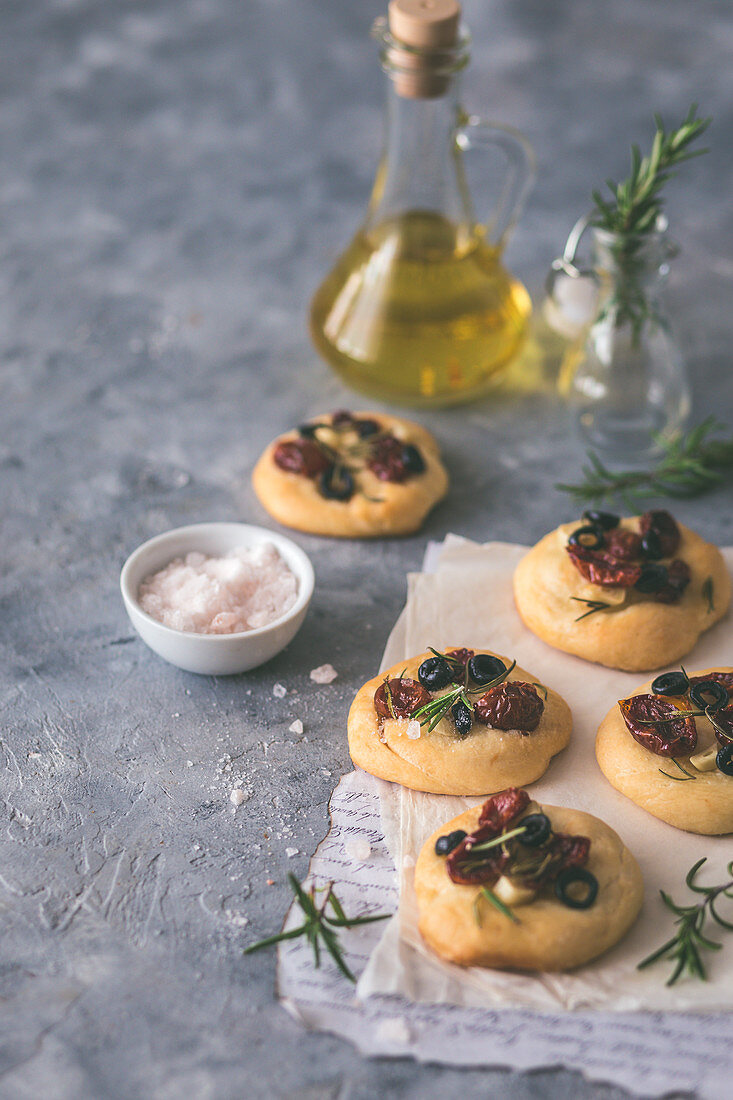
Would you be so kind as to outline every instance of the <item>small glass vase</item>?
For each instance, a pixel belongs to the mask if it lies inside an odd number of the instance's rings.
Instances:
[[[571,394],[577,411],[577,425],[585,443],[606,458],[639,465],[660,454],[665,440],[671,438],[683,425],[690,412],[690,391],[685,364],[664,311],[662,294],[669,269],[669,261],[678,251],[666,238],[666,220],[660,219],[654,231],[635,237],[621,237],[597,228],[593,229],[593,275],[599,288],[595,318],[586,333],[583,345],[572,352]]]

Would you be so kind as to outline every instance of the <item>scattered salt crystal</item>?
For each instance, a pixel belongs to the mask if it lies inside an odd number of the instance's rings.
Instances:
[[[40,759],[41,757],[41,753],[39,752],[29,752],[28,754],[28,758],[31,759]]]
[[[224,910],[228,923],[233,926],[241,928],[247,926],[249,922],[249,918],[239,912],[229,909]]]
[[[191,760],[187,760],[186,762],[186,766],[189,768],[194,766],[194,762]]]
[[[417,720],[413,719],[407,724],[406,734],[409,739],[419,739],[421,735],[421,729],[420,724]]]
[[[226,634],[244,632],[265,626],[279,618],[292,607],[296,600],[298,587],[297,578],[271,542],[255,547],[240,547],[221,557],[209,557],[195,551],[172,561],[164,568],[143,581],[137,594],[142,610],[168,627],[182,631],[207,634]]]
[[[389,1017],[381,1020],[376,1029],[376,1035],[378,1039],[387,1042],[402,1045],[407,1045],[411,1039],[411,1033],[406,1020],[402,1017]]]
[[[403,855],[402,864],[403,868],[409,868],[415,866],[415,860],[413,856],[409,854]]]
[[[337,678],[338,674],[331,664],[326,663],[310,671],[310,679],[317,684],[328,684],[332,682]]]
[[[289,731],[298,734],[302,734],[304,730],[303,722],[299,719],[295,719],[289,727]]]
[[[286,847],[286,855],[289,859],[293,857],[298,854],[299,849],[292,847]]]
[[[284,698],[287,694],[287,690],[285,686],[281,683],[277,682],[273,687],[272,692],[273,696],[277,698]]]
[[[247,796],[241,786],[236,788],[232,789],[229,796],[230,802],[236,807],[240,806],[245,801]]]
[[[364,862],[368,859],[371,853],[371,846],[365,837],[353,837],[346,840],[344,847],[346,853],[349,858],[355,861]]]

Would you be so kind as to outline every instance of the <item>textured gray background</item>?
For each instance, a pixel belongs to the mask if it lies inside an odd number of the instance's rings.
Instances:
[[[559,1071],[530,1075],[415,1067],[411,1062],[365,1061],[339,1039],[303,1033],[273,1001],[273,953],[243,959],[241,946],[278,926],[287,904],[286,871],[301,873],[326,827],[328,794],[348,765],[343,723],[353,691],[373,671],[427,538],[452,530],[472,536],[531,541],[572,512],[551,483],[579,469],[581,451],[567,431],[566,411],[547,396],[425,416],[444,444],[454,488],[418,538],[361,545],[298,537],[317,568],[317,592],[305,628],[286,653],[250,676],[221,680],[192,677],[163,664],[132,636],[117,593],[118,567],[140,540],[181,523],[218,518],[268,522],[247,484],[252,462],[272,434],[311,413],[353,401],[312,353],[304,324],[308,297],[363,212],[379,147],[382,81],[368,33],[377,0],[0,0],[0,346],[1,639],[0,1094],[9,1098],[284,1097],[358,1099],[373,1097],[616,1097],[622,1094]],[[540,181],[510,247],[509,262],[535,292],[594,183],[625,167],[628,142],[648,138],[653,108],[674,121],[694,98],[715,117],[710,156],[691,165],[670,192],[670,220],[684,251],[674,270],[669,297],[695,380],[696,413],[731,414],[733,31],[728,1],[467,0],[466,9],[476,40],[466,99],[527,132],[539,154]],[[733,542],[728,489],[678,510],[713,539]],[[330,689],[313,686],[307,671],[326,660],[341,674]],[[234,817],[225,799],[239,776],[252,796]],[[271,696],[276,679],[290,689],[282,701]],[[303,737],[287,732],[296,716],[306,724]]]

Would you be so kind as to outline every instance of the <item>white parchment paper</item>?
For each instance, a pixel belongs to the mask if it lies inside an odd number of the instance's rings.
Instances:
[[[398,884],[399,910],[391,922],[348,934],[357,973],[365,963],[354,1000],[352,988],[328,974],[335,985],[322,999],[325,971],[315,972],[298,940],[280,954],[280,990],[289,1008],[310,1026],[327,1028],[349,1037],[366,1053],[412,1053],[415,1057],[461,1064],[498,1064],[521,1068],[562,1064],[653,1096],[671,1089],[697,1088],[701,1096],[725,1095],[719,1089],[730,1071],[731,1016],[719,1014],[733,1003],[733,958],[730,950],[707,954],[710,982],[687,981],[668,990],[666,963],[639,973],[635,965],[670,933],[670,916],[658,897],[660,886],[682,900],[686,869],[705,854],[713,882],[733,856],[732,838],[705,838],[683,833],[654,819],[609,787],[597,766],[592,748],[597,725],[610,706],[646,677],[601,668],[551,649],[526,630],[513,607],[510,575],[525,548],[496,543],[481,547],[449,535],[442,547],[433,547],[426,558],[426,572],[409,577],[409,601],[388,642],[383,668],[428,647],[458,645],[491,648],[510,656],[565,697],[573,710],[574,728],[571,744],[531,791],[540,801],[577,807],[602,817],[620,834],[640,862],[645,881],[645,902],[640,920],[623,943],[596,962],[571,975],[523,975],[453,967],[428,952],[418,935],[412,877],[415,857],[433,829],[479,800],[426,795],[355,772],[343,779],[332,800],[333,828],[313,859],[311,874],[338,882],[347,910],[383,909]],[[688,669],[733,663],[733,623],[729,617],[706,634],[686,662]],[[358,806],[360,829],[370,832],[370,860],[355,864],[345,830],[356,826],[343,812]],[[725,555],[733,566],[733,549]]]

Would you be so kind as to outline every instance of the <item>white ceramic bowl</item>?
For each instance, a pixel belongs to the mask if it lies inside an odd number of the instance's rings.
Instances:
[[[130,555],[121,570],[120,585],[127,612],[135,629],[146,644],[167,661],[186,671],[211,675],[224,675],[244,672],[265,663],[283,649],[295,636],[306,614],[314,588],[313,568],[306,554],[291,540],[261,527],[237,523],[221,522],[196,524],[175,529],[148,540]],[[256,547],[266,542],[272,543],[297,577],[298,593],[294,606],[272,624],[251,631],[220,635],[185,632],[167,627],[142,610],[138,601],[139,586],[146,577],[162,568],[175,558],[195,550],[210,556],[220,556],[237,547]]]

